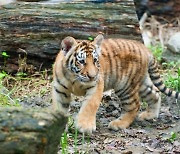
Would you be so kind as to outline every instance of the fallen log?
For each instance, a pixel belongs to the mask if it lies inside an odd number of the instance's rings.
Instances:
[[[21,2],[17,3],[12,3],[7,5],[1,6],[0,11],[0,52],[5,51],[11,56],[6,59],[6,64],[10,63],[13,64],[18,65],[18,55],[26,53],[28,58],[27,59],[27,63],[30,63],[37,67],[50,67],[60,47],[60,43],[63,38],[69,35],[74,37],[78,39],[88,39],[89,36],[94,37],[100,32],[104,33],[105,37],[119,37],[128,39],[141,40],[141,37],[138,26],[138,22],[134,6],[133,0],[120,0],[122,1],[111,3],[102,3],[84,2],[64,3],[55,4],[41,3],[25,3]],[[0,53],[0,65],[3,66],[4,61],[4,57]]]
[[[63,114],[57,112],[55,113],[49,111],[44,109],[38,110],[31,110],[16,108],[0,108],[0,153],[3,154],[53,154],[57,153],[61,135],[63,133],[67,119]]]

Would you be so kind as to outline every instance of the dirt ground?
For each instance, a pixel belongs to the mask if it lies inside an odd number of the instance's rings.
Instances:
[[[108,128],[108,123],[112,120],[116,119],[120,116],[121,110],[120,104],[118,98],[112,94],[113,95],[104,95],[102,103],[97,114],[97,128],[96,132],[91,135],[89,143],[84,145],[79,145],[78,150],[82,152],[83,151],[86,153],[101,154],[108,153],[116,154],[120,153],[129,154],[134,153],[132,154],[157,153],[169,153],[180,154],[180,102],[176,102],[176,100],[172,98],[164,97],[162,101],[162,105],[160,114],[158,119],[155,119],[141,122],[136,119],[133,123],[128,129],[116,131],[110,130]],[[79,103],[75,102],[72,103],[71,112],[74,115],[79,107]],[[141,111],[146,107],[142,106]],[[69,153],[73,152],[73,150],[70,150]],[[79,144],[83,144],[80,141]]]
[[[163,96],[161,109],[160,114],[158,119],[155,119],[141,122],[136,119],[131,126],[127,129],[117,131],[109,130],[108,127],[109,122],[119,117],[121,113],[121,108],[120,103],[117,97],[113,94],[104,94],[102,102],[97,114],[97,127],[96,131],[90,136],[78,134],[77,144],[76,148],[77,148],[78,153],[103,154],[120,154],[118,153],[127,154],[146,154],[150,153],[157,154],[161,153],[162,154],[166,153],[169,154],[180,154],[180,102],[178,102],[174,99]],[[46,104],[41,104],[42,100],[45,100],[45,98],[34,97],[32,100],[24,99],[21,104],[27,107],[50,107],[50,102],[44,103]],[[69,136],[68,141],[67,153],[75,153],[74,140],[75,129],[74,126],[68,131]],[[81,102],[81,98],[72,102],[70,110],[72,117],[75,117],[79,110]],[[144,110],[146,105],[142,103],[140,111]],[[61,149],[60,147],[59,154],[62,153]]]

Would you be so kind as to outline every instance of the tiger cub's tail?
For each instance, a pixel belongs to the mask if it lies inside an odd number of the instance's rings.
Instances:
[[[160,74],[158,68],[157,62],[154,57],[150,62],[149,64],[148,71],[148,72],[153,83],[161,92],[170,97],[175,97],[176,99],[180,99],[180,93],[175,91],[171,90],[165,86],[160,76]]]

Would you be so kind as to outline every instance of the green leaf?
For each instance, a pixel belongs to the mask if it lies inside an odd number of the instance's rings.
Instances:
[[[27,74],[23,72],[19,72],[15,75],[21,77],[26,77],[27,75]]]
[[[168,139],[171,143],[175,141],[177,137],[177,134],[175,132],[171,132],[171,137]]]
[[[7,76],[7,73],[3,71],[1,72],[0,73],[0,79],[2,79]]]
[[[90,36],[89,35],[88,40],[93,41],[94,39],[94,38]]]
[[[6,53],[8,52],[3,51],[2,54],[3,57],[6,58],[11,57]]]

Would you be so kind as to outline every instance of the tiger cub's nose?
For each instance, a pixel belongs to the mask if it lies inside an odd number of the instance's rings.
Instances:
[[[91,81],[95,79],[96,75],[88,74],[87,75],[87,76]]]

